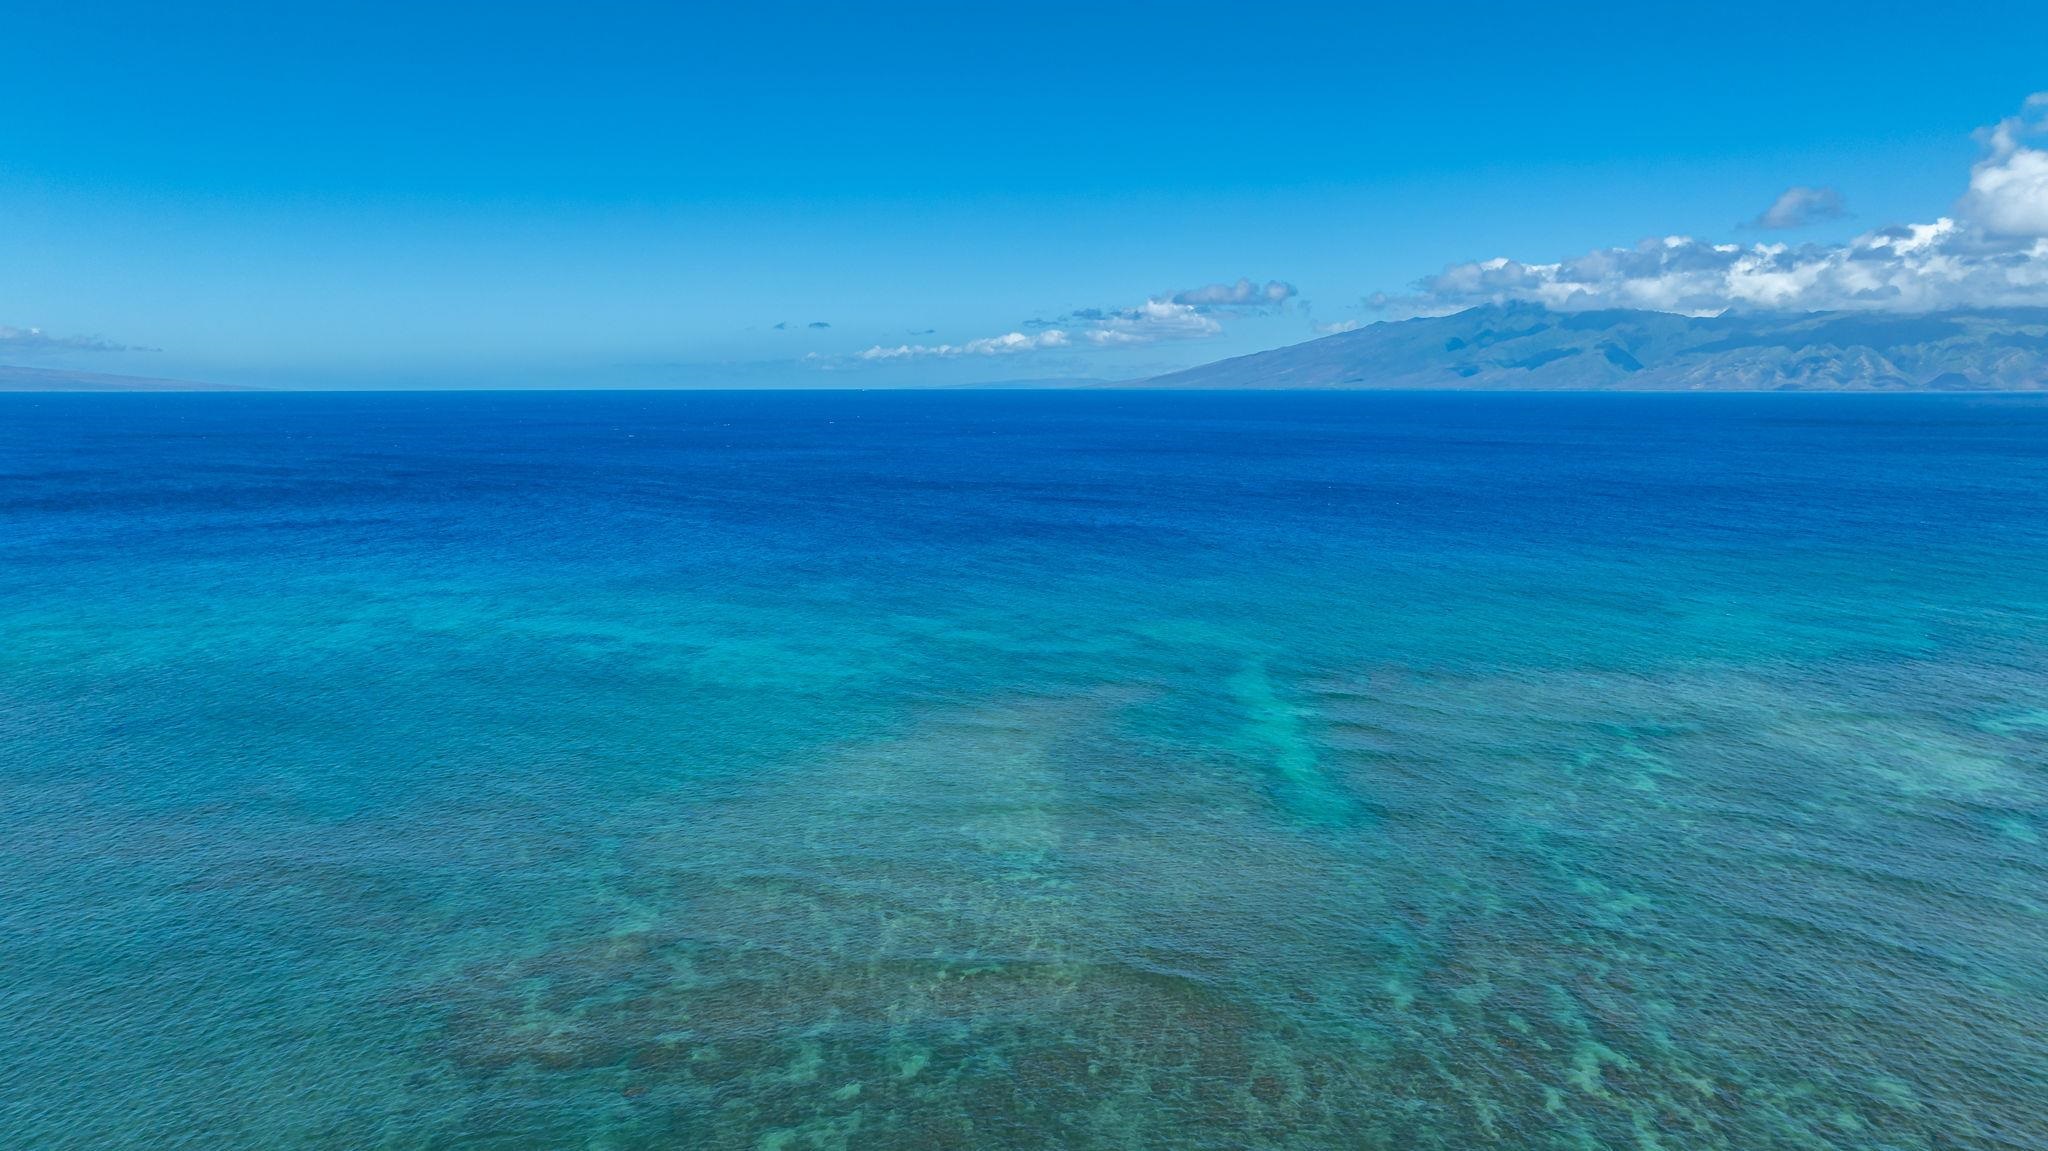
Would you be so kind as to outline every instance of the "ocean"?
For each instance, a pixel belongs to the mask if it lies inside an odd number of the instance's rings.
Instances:
[[[2048,397],[1105,392],[0,395],[0,1144],[28,1149],[1255,1148],[2041,1149],[2048,1132]]]

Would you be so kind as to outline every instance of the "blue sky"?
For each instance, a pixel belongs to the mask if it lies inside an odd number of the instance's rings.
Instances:
[[[1047,377],[1126,378],[1307,338],[1332,326],[1457,305],[1490,291],[1538,292],[1548,264],[1678,234],[1706,243],[1838,245],[1872,229],[1954,215],[1995,145],[1984,130],[2016,117],[2004,206],[2030,211],[2031,95],[2048,87],[2048,4],[1728,4],[1716,6],[1012,5],[803,6],[770,1],[726,10],[680,5],[146,5],[13,3],[0,48],[0,362],[286,386],[943,385]],[[1491,257],[1512,257],[1505,289],[1495,271],[1442,275]]]

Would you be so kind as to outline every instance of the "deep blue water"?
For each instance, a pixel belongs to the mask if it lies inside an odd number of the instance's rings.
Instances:
[[[1740,1148],[2043,1148],[2048,1128],[2048,402],[2021,397],[674,393],[0,396],[0,1143],[27,1148]]]

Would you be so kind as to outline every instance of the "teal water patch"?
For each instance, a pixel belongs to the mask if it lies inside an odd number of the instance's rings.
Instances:
[[[1278,695],[1264,662],[1252,661],[1230,678],[1229,689],[1242,715],[1237,737],[1237,748],[1265,772],[1279,803],[1294,817],[1316,823],[1341,823],[1356,816],[1357,803],[1322,772],[1316,743],[1308,728],[1311,711]]]

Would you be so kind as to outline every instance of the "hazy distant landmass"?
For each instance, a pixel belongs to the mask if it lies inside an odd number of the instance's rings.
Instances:
[[[1737,391],[2039,390],[2048,387],[2048,308],[1970,309],[1915,315],[1838,312],[1697,317],[1643,310],[1555,312],[1536,305],[1482,306],[1448,316],[1386,322],[1284,348],[1238,357],[1145,380],[1143,386],[1195,388],[1329,388]]]
[[[0,365],[0,391],[89,391],[93,392],[246,390],[227,386],[183,380],[6,365]]]
[[[1059,376],[1050,377],[1018,378],[975,382],[950,386],[949,390],[1030,390],[1050,388],[1089,388],[1118,386],[1117,381],[1099,378]]]

